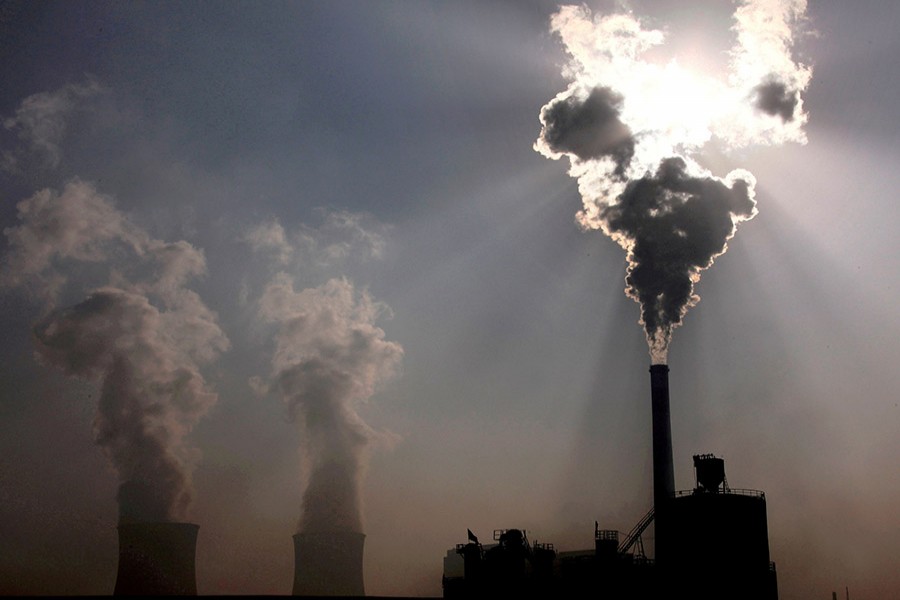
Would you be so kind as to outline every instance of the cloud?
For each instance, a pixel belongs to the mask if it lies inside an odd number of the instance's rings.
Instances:
[[[273,219],[255,226],[244,235],[244,241],[249,244],[254,251],[261,252],[271,252],[279,264],[285,265],[291,261],[294,253],[294,246],[288,242],[286,233],[283,227],[277,219]]]
[[[61,144],[65,135],[67,120],[82,100],[100,93],[104,88],[97,82],[89,78],[86,82],[79,84],[69,84],[52,92],[42,92],[26,97],[16,110],[14,115],[3,120],[3,126],[8,130],[14,131],[33,153],[40,156],[46,166],[53,168],[57,167],[61,159]],[[4,153],[4,157],[0,164],[5,170],[12,172],[18,168],[18,160],[11,154]]]
[[[388,227],[377,222],[369,215],[341,210],[318,209],[322,222],[317,228],[302,224],[293,231],[288,232],[275,217],[253,227],[243,236],[244,241],[249,244],[254,251],[270,255],[281,266],[298,266],[332,271],[346,266],[352,262],[363,263],[382,257],[386,246],[385,233]]]

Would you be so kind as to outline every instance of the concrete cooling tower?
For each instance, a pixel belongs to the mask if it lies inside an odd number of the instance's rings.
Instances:
[[[196,595],[195,557],[196,543],[199,526],[195,524],[168,522],[124,523],[118,526],[119,550],[118,572],[114,592],[115,596],[148,595]]]
[[[295,551],[295,569],[292,595],[305,596],[364,596],[363,566],[364,534],[355,532],[312,532],[296,534],[293,538]]]

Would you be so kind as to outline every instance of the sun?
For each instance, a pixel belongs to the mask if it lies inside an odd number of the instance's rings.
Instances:
[[[713,125],[721,120],[723,114],[727,109],[727,95],[724,82],[687,70],[674,59],[664,65],[644,64],[633,70],[629,78],[618,83],[625,98],[621,118],[640,140],[635,149],[635,168],[638,175],[659,163],[661,159],[676,155],[690,155],[704,146],[713,136]]]

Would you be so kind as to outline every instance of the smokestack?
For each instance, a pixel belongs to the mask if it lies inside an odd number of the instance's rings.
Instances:
[[[163,522],[146,523],[123,523],[118,526],[119,548],[118,572],[114,592],[116,596],[196,595],[195,556],[196,542],[199,526],[191,523]]]
[[[650,367],[651,381],[653,454],[653,479],[656,540],[655,541],[655,555],[657,561],[666,562],[667,548],[667,508],[675,492],[670,415],[668,377],[669,367],[664,364],[655,364]]]
[[[674,476],[671,433],[668,378],[669,367],[663,363],[650,366],[651,380],[653,452],[654,504],[657,510],[667,502],[674,494]]]
[[[364,533],[346,532],[329,532],[299,533],[293,536],[295,552],[295,571],[292,595],[297,596],[364,596],[363,565]]]

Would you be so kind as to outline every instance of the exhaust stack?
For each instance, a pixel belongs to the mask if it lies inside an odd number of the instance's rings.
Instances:
[[[364,534],[355,532],[339,531],[341,532],[315,532],[299,533],[293,536],[295,552],[295,569],[292,595],[297,596],[364,596],[363,564]]]
[[[199,526],[195,524],[170,522],[153,522],[149,523],[123,523],[118,526],[119,550],[118,572],[114,592],[116,596],[196,595],[195,554]]]
[[[651,380],[653,455],[654,505],[657,510],[667,502],[675,493],[671,430],[668,376],[669,368],[664,363],[650,366]]]
[[[675,494],[668,378],[669,367],[663,363],[650,366],[651,382],[653,469],[653,479],[655,523],[655,555],[657,562],[664,566],[668,559],[668,507]]]

